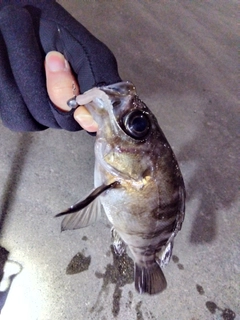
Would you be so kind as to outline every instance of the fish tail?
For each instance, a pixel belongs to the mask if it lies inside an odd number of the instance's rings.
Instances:
[[[167,282],[163,273],[159,265],[155,262],[150,266],[146,267],[138,265],[139,264],[135,263],[135,287],[137,291],[141,294],[143,293],[147,293],[151,295],[159,293],[163,291],[167,286]]]

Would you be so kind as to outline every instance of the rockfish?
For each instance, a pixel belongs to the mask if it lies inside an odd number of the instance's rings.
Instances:
[[[94,181],[95,189],[83,200],[56,216],[67,215],[62,222],[62,230],[83,228],[96,221],[100,214],[102,205],[109,220],[113,226],[111,230],[115,252],[120,255],[125,251],[127,245],[134,259],[134,268],[135,288],[140,293],[156,294],[164,290],[168,286],[161,268],[168,263],[171,257],[174,239],[181,227],[184,219],[185,203],[185,191],[184,182],[175,156],[155,117],[145,104],[140,100],[132,83],[128,82],[121,82],[116,84],[94,88],[77,97],[76,100],[79,105],[85,105],[99,125],[96,138],[95,149],[95,166]]]

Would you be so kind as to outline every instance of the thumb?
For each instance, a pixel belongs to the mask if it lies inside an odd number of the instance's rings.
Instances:
[[[68,62],[61,53],[54,51],[50,51],[46,56],[45,63],[46,81],[47,89],[49,97],[56,107],[57,107],[63,111],[69,111],[70,109],[66,102],[75,95],[79,95],[79,90],[78,85],[71,71],[70,66]]]
[[[72,109],[67,105],[67,101],[75,95],[79,95],[79,88],[77,83],[73,75],[69,64],[62,54],[56,51],[50,51],[46,56],[45,62],[46,84],[49,97],[56,107],[63,111],[69,111]],[[98,127],[97,123],[93,119],[89,112],[84,106],[80,106],[75,110],[74,115],[75,120],[79,123],[82,128],[90,132],[96,132]]]

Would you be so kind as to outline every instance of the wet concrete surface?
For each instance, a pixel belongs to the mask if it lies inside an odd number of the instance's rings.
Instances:
[[[156,296],[140,295],[135,292],[133,283],[128,276],[132,273],[130,260],[126,269],[127,275],[120,282],[119,264],[111,248],[110,226],[105,216],[98,223],[81,230],[60,232],[60,219],[54,219],[54,215],[88,193],[93,188],[94,138],[83,132],[73,133],[55,130],[36,133],[14,133],[0,125],[0,144],[1,164],[0,168],[1,252],[6,253],[3,258],[17,262],[22,268],[19,274],[14,271],[4,270],[9,286],[0,288],[1,319],[48,320],[115,319],[162,320],[240,319],[240,287],[239,156],[239,134],[240,128],[237,77],[238,64],[237,55],[237,1],[218,0],[214,1],[116,1],[62,1],[61,4],[96,36],[108,45],[117,57],[121,78],[134,82],[140,96],[153,111],[176,154],[185,179],[187,191],[187,202],[186,217],[182,230],[176,238],[173,258],[164,271],[168,282],[168,289]],[[70,264],[72,272],[65,272]],[[78,272],[73,272],[74,266],[79,267]]]

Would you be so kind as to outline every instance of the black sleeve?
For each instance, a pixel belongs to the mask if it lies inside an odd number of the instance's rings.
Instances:
[[[99,85],[115,83],[121,81],[118,72],[116,59],[110,50],[90,33],[87,29],[78,22],[56,2],[52,0],[44,1],[12,1],[0,1],[0,116],[4,125],[15,131],[30,131],[43,130],[49,127],[54,128],[61,128],[71,131],[76,131],[82,129],[73,118],[73,111],[63,112],[54,107],[47,94],[44,67],[44,61],[46,53],[53,50],[61,52],[69,62],[77,78],[82,92]]]

